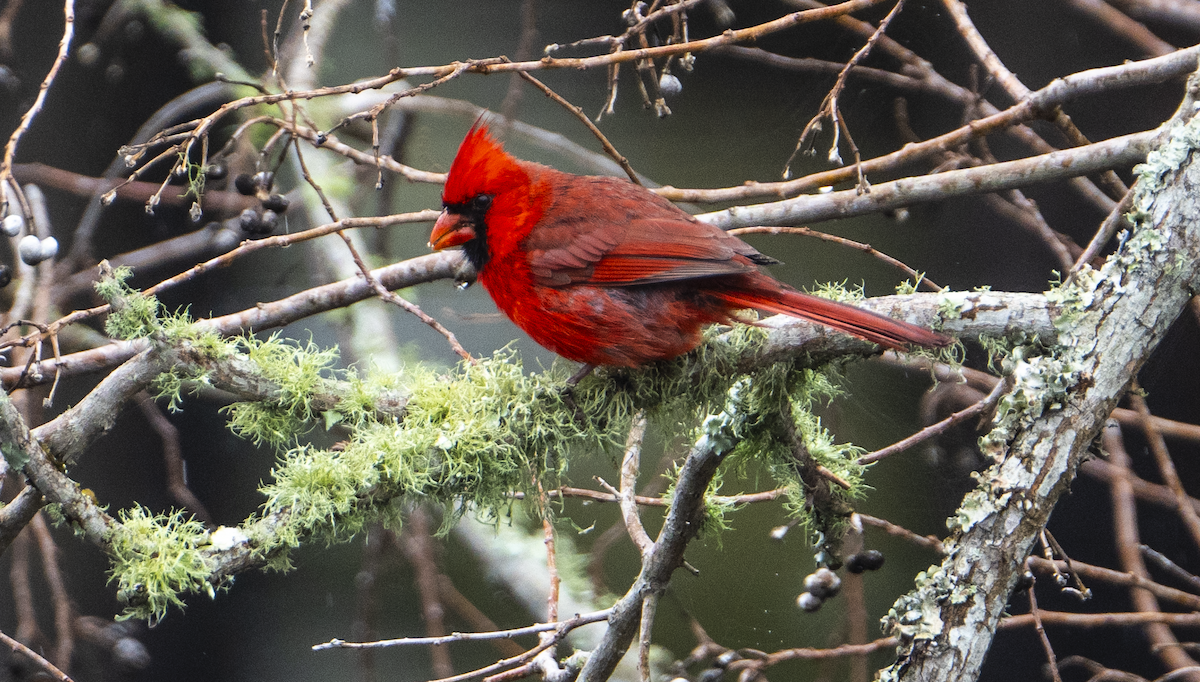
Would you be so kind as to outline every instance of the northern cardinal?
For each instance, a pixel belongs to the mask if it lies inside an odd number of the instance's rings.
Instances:
[[[911,344],[934,347],[949,345],[950,338],[930,330],[841,303],[798,292],[762,272],[759,266],[777,263],[738,238],[695,218],[645,188],[620,178],[575,175],[511,157],[480,122],[467,135],[451,165],[442,196],[444,208],[431,233],[430,245],[435,251],[460,245],[495,304],[517,325],[542,346],[570,360],[592,365],[636,366],[685,354],[700,344],[702,328],[711,323],[735,323],[739,310],[756,309],[814,321],[893,349]]]

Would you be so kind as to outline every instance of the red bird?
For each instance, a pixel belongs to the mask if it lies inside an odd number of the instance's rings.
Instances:
[[[430,247],[436,250],[461,245],[484,287],[504,314],[542,346],[568,359],[590,365],[636,366],[685,354],[700,344],[702,328],[711,323],[734,323],[738,310],[757,309],[811,320],[893,349],[910,344],[935,347],[949,344],[951,339],[936,332],[854,307],[795,291],[761,271],[759,266],[777,263],[741,240],[695,218],[645,188],[619,178],[574,175],[512,157],[489,135],[486,125],[477,122],[465,138],[451,166],[443,193],[444,209],[431,232]]]

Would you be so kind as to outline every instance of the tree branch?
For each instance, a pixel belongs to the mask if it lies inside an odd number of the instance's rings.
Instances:
[[[1179,119],[1163,126],[1168,133],[1139,176],[1134,204],[1140,224],[1099,272],[1084,270],[1078,278],[1050,293],[1060,303],[1058,344],[1047,353],[1029,355],[1016,361],[1013,390],[999,404],[995,428],[982,442],[995,464],[981,475],[981,487],[968,494],[958,512],[955,528],[945,544],[948,554],[939,568],[925,572],[915,591],[899,599],[889,614],[891,628],[907,641],[897,662],[883,673],[885,678],[928,681],[976,678],[1010,592],[1021,574],[1023,563],[1059,496],[1064,492],[1111,411],[1137,371],[1200,285],[1200,271],[1179,265],[1200,259],[1200,210],[1192,200],[1200,179],[1200,165],[1191,163],[1200,119],[1188,119],[1200,81],[1192,79]]]

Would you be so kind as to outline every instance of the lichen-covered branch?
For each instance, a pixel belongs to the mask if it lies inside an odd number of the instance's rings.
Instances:
[[[106,546],[115,523],[92,498],[82,492],[79,485],[62,472],[56,463],[52,461],[43,447],[31,434],[25,421],[6,392],[0,391],[0,449],[11,468],[22,471],[47,501],[59,504],[65,514],[75,522],[76,526],[89,541],[102,546]]]
[[[1099,272],[1086,268],[1070,281],[1047,294],[1057,305],[1058,343],[1045,349],[1029,347],[1014,353],[1007,362],[1015,386],[999,403],[994,429],[981,442],[995,464],[981,475],[981,486],[966,496],[959,510],[943,562],[918,576],[916,590],[897,601],[884,623],[905,641],[899,661],[884,671],[883,678],[927,681],[977,678],[998,621],[1034,541],[1116,403],[1136,373],[1200,285],[1200,272],[1192,266],[1200,257],[1200,210],[1193,200],[1200,183],[1200,164],[1193,163],[1195,149],[1200,146],[1200,119],[1194,118],[1193,102],[1200,84],[1193,76],[1179,118],[1165,125],[1161,145],[1140,168],[1132,217],[1137,227]]]

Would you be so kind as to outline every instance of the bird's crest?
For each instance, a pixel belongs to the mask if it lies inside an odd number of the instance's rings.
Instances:
[[[481,120],[476,122],[464,139],[451,165],[443,192],[443,203],[447,205],[465,204],[481,193],[495,195],[528,182],[528,175],[520,168],[515,159],[505,152],[503,146],[490,135],[487,125]]]

